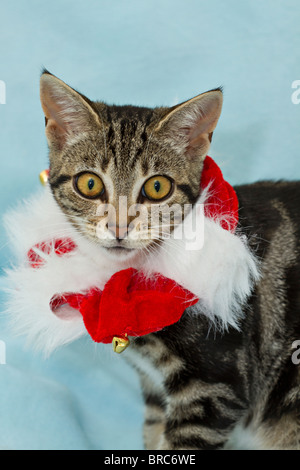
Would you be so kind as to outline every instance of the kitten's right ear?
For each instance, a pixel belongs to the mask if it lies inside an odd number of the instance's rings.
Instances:
[[[41,104],[45,115],[46,131],[47,140],[50,148],[55,148],[55,150],[62,150],[65,145],[77,136],[86,132],[90,131],[100,124],[99,117],[85,97],[66,84],[55,76],[46,71],[41,74],[40,85],[40,94]]]

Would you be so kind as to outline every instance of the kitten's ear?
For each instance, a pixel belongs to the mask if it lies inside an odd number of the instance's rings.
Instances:
[[[199,157],[204,158],[209,150],[212,134],[216,126],[221,113],[223,100],[222,90],[218,88],[195,97],[170,109],[159,122],[155,130],[169,142],[174,148],[192,158]]]
[[[41,104],[45,115],[46,131],[47,140],[50,148],[53,147],[58,150],[62,150],[65,144],[69,142],[76,136],[94,129],[99,123],[99,118],[97,114],[89,103],[88,99],[64,83],[64,82],[46,71],[41,75],[40,84],[40,94]]]

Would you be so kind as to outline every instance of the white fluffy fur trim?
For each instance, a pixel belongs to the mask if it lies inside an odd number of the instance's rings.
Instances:
[[[46,189],[6,216],[5,221],[13,251],[17,256],[17,266],[7,270],[7,279],[9,286],[7,308],[14,331],[26,335],[31,344],[48,354],[56,348],[73,340],[87,333],[80,314],[74,315],[72,310],[63,320],[52,313],[49,306],[50,300],[54,294],[65,292],[83,292],[94,286],[102,288],[110,277],[116,272],[131,266],[149,273],[158,272],[176,281],[200,298],[197,311],[203,313],[213,320],[219,320],[223,326],[231,325],[237,328],[242,305],[250,294],[254,283],[259,277],[256,259],[248,247],[245,239],[223,229],[216,220],[203,217],[203,245],[197,250],[186,250],[186,244],[191,240],[187,229],[184,233],[187,238],[166,240],[158,251],[147,259],[143,258],[121,263],[111,260],[98,245],[89,241],[78,233],[63,214],[53,198],[50,189]],[[79,246],[77,250],[67,255],[60,257],[51,252],[46,258],[46,263],[42,268],[34,269],[28,264],[27,253],[36,243],[62,237],[70,237]],[[183,224],[187,225],[191,216],[196,214],[191,212]],[[197,205],[194,210],[200,210]]]
[[[64,315],[64,320],[54,315],[49,306],[52,296],[58,293],[69,292],[84,292],[94,285],[103,288],[105,283],[118,268],[110,263],[103,256],[101,250],[83,237],[76,231],[61,211],[47,188],[30,200],[21,205],[18,209],[7,214],[4,221],[9,237],[13,252],[17,257],[17,265],[6,271],[8,289],[6,289],[8,296],[6,311],[9,315],[12,329],[17,334],[23,334],[27,336],[29,343],[39,350],[43,349],[47,355],[57,347],[72,341],[86,333],[81,314],[70,308],[69,315]],[[60,257],[52,253],[44,255],[46,263],[42,268],[36,269],[32,268],[28,262],[27,253],[36,243],[69,236],[78,246],[77,250],[67,255]]]

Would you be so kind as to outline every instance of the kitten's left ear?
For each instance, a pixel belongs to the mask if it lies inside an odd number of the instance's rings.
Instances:
[[[221,113],[223,100],[222,90],[219,88],[199,95],[194,98],[169,109],[167,113],[160,121],[155,129],[155,131],[168,141],[172,146],[176,150],[183,153],[192,158],[198,157],[205,158],[209,149],[213,131],[214,131]]]

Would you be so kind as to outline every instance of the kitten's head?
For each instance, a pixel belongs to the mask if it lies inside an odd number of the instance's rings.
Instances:
[[[86,237],[99,244],[109,254],[114,257],[126,258],[139,253],[155,250],[181,220],[184,206],[189,207],[198,200],[203,161],[208,151],[213,133],[220,115],[222,106],[222,90],[215,89],[171,108],[150,108],[108,105],[101,102],[93,102],[45,70],[41,77],[41,101],[45,116],[47,138],[50,152],[50,186],[57,203],[75,227]]]

